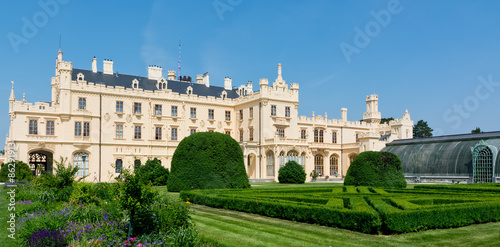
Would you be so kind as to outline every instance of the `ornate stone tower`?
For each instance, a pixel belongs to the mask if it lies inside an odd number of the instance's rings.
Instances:
[[[374,95],[366,96],[366,111],[363,115],[363,121],[371,123],[380,123],[381,119],[381,114],[378,110],[378,95],[372,94]]]

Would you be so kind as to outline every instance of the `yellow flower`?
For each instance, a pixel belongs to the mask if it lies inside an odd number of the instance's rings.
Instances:
[[[185,203],[190,204],[190,202],[188,201]]]

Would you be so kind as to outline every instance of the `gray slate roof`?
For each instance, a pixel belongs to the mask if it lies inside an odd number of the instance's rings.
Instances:
[[[89,70],[77,69],[73,69],[72,80],[76,80],[79,73],[84,74],[84,79],[88,82],[93,82],[97,84],[103,84],[107,86],[121,86],[127,88],[132,88],[132,81],[136,78],[139,82],[139,88],[146,90],[156,91],[156,80],[150,80],[146,77],[137,76],[113,73],[113,75],[107,75],[100,72],[95,73]],[[175,80],[167,80],[167,89],[170,89],[174,92],[182,94],[186,94],[187,89],[190,85],[193,89],[193,94],[200,96],[212,96],[218,98],[220,98],[223,91],[227,91],[227,98],[237,98],[240,96],[236,93],[236,89],[229,90],[225,90],[224,87],[212,86],[207,87],[203,84],[188,82],[183,82]]]
[[[487,132],[472,134],[449,135],[423,138],[405,139],[396,140],[386,145],[395,145],[410,144],[425,143],[446,142],[471,140],[487,139],[500,138],[500,131],[496,131],[494,132]]]

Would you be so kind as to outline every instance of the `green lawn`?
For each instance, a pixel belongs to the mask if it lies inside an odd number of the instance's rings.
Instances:
[[[192,205],[192,217],[200,233],[206,240],[218,242],[222,246],[500,246],[500,222],[475,225],[465,227],[450,229],[430,230],[421,232],[387,236],[379,235],[372,235],[341,229],[271,218],[258,215],[221,209],[217,209],[199,205]],[[323,185],[319,183],[310,183],[302,185],[281,185],[277,183],[259,183],[257,187],[262,188],[295,186],[299,187]],[[167,193],[173,197],[177,197],[179,193]],[[166,193],[164,186],[161,191]]]

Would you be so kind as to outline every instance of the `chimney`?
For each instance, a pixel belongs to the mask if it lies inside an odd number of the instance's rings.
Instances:
[[[341,108],[341,120],[345,122],[347,121],[347,108]]]
[[[92,60],[92,71],[93,73],[97,73],[97,60],[95,56],[94,57]]]
[[[104,59],[103,64],[103,74],[112,75],[113,75],[113,61],[108,59]]]
[[[225,90],[232,90],[232,79],[228,77],[225,77],[224,82],[224,86]]]
[[[203,85],[204,83],[206,87],[209,87],[210,85],[209,78],[209,74],[208,72],[204,74],[203,75]]]
[[[159,80],[162,76],[162,68],[158,66],[154,65],[150,65],[148,68],[148,79],[153,80]]]
[[[196,77],[196,81],[198,84],[202,84],[203,82],[203,75],[197,75]]]
[[[168,78],[166,79],[171,80],[176,80],[176,72],[174,71],[168,71]]]

